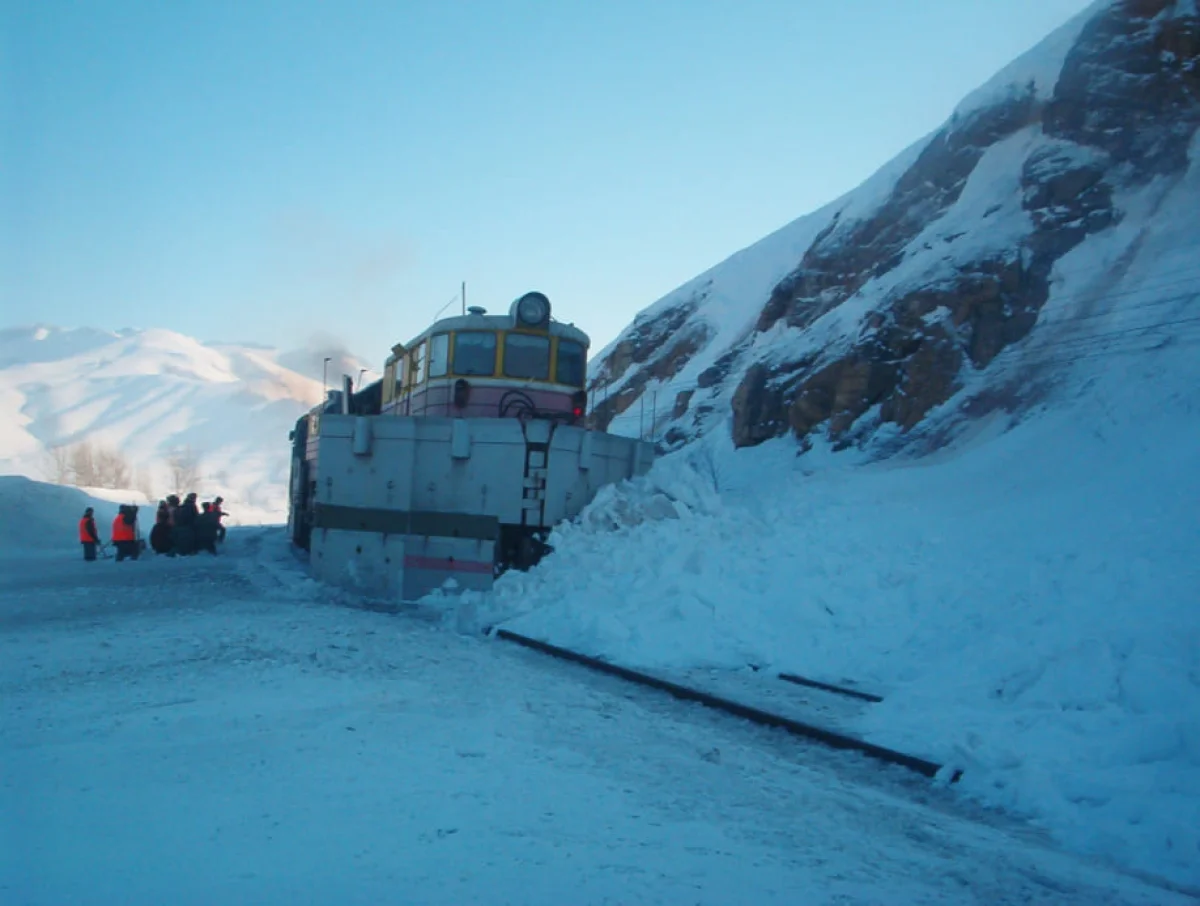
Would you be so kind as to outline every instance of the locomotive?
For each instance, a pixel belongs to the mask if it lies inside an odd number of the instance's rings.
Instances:
[[[644,473],[653,461],[651,444],[590,429],[586,422],[586,367],[589,338],[581,329],[553,319],[550,300],[541,292],[527,292],[512,303],[505,315],[489,315],[484,308],[472,307],[463,314],[438,320],[408,343],[392,346],[381,379],[354,392],[350,376],[319,405],[298,420],[290,436],[289,530],[294,545],[309,551],[310,568],[317,578],[361,591],[411,601],[437,590],[486,590],[505,569],[527,569],[551,550],[547,542],[553,524],[577,514],[604,485]]]

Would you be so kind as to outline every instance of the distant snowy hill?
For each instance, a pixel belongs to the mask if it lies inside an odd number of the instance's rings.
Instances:
[[[297,417],[321,399],[321,350],[286,353],[248,345],[209,344],[163,329],[113,331],[34,326],[0,330],[0,415],[7,427],[0,440],[0,473],[19,474],[43,480],[52,479],[51,448],[87,442],[123,452],[140,476],[136,482],[156,497],[172,492],[166,461],[171,452],[190,447],[199,457],[200,494],[222,494],[229,501],[234,520],[280,519],[285,510],[289,459],[286,435]],[[360,362],[343,356],[330,363],[329,380],[333,386],[344,372],[356,375]],[[315,366],[300,374],[283,364],[289,362]]]
[[[1166,213],[1174,209],[1188,224],[1200,202],[1186,174],[1198,155],[1193,138],[1200,120],[1199,22],[1194,0],[1100,0],[963,101],[944,126],[916,143],[858,189],[745,249],[647,308],[592,364],[591,383],[598,421],[623,434],[647,430],[674,448],[712,429],[728,431],[740,448],[789,433],[803,440],[825,435],[841,445],[935,448],[962,425],[964,415],[999,409],[1018,412],[1041,397],[1056,365],[1077,355],[1200,336],[1188,319],[1200,281],[1193,236]]]

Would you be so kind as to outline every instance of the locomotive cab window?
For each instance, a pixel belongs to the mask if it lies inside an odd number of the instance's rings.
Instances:
[[[491,376],[495,373],[496,353],[496,333],[477,331],[460,331],[455,334],[453,364],[454,374],[468,376]]]
[[[409,356],[407,354],[396,362],[395,369],[395,397],[398,398],[404,394],[411,384],[410,369],[409,365],[410,361]]]
[[[382,390],[382,403],[388,404],[399,395],[399,386],[396,374],[397,367],[395,362],[389,362],[385,367]]]
[[[414,347],[409,358],[408,379],[407,386],[411,387],[424,381],[425,353],[425,343],[421,342]]]
[[[447,376],[449,363],[449,334],[437,334],[431,337],[429,344],[428,375],[431,378]]]
[[[504,366],[504,373],[506,377],[546,380],[549,376],[550,354],[550,337],[516,333],[510,333],[505,335]]]
[[[583,346],[577,342],[560,339],[557,346],[556,382],[573,386],[583,386],[585,378],[585,356]]]

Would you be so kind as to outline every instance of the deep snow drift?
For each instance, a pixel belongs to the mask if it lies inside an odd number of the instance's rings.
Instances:
[[[954,448],[921,460],[870,464],[819,449],[799,458],[790,439],[735,453],[720,433],[658,463],[648,478],[607,491],[578,521],[553,533],[557,552],[530,573],[503,576],[492,596],[468,596],[454,616],[479,627],[499,621],[511,629],[631,665],[677,669],[710,665],[740,671],[753,664],[836,682],[849,678],[885,696],[857,728],[869,739],[965,768],[964,790],[1033,817],[1069,845],[1189,884],[1200,885],[1200,518],[1200,364],[1189,346],[1170,343],[1151,353],[1090,359],[1071,403],[1037,412],[1007,432],[1001,415]]]

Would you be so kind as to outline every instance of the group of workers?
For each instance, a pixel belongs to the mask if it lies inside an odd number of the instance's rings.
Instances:
[[[192,555],[203,550],[215,555],[217,543],[224,540],[225,528],[220,521],[227,515],[222,509],[223,497],[198,505],[196,493],[188,493],[182,501],[174,494],[159,502],[153,527],[150,533],[149,546],[155,553],[169,556]],[[137,524],[138,506],[122,504],[112,523],[110,538],[115,551],[115,560],[136,559],[145,548]],[[79,523],[79,535],[86,561],[95,561],[98,549],[105,550],[95,524],[93,507],[87,507]]]

